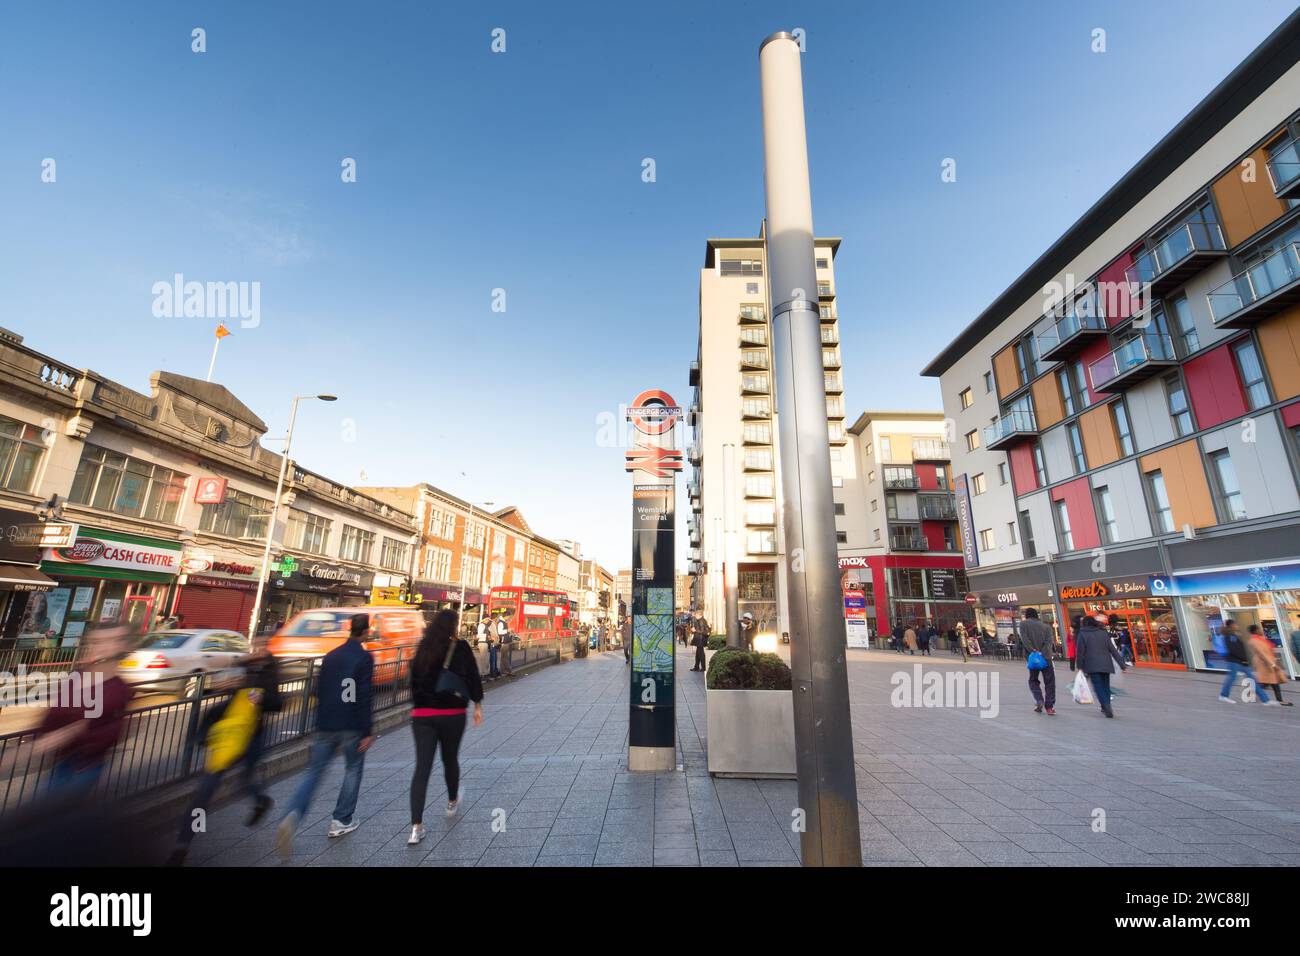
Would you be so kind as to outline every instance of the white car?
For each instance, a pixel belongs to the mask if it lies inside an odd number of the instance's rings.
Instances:
[[[227,676],[235,671],[237,661],[250,653],[249,641],[244,635],[233,631],[217,629],[172,629],[148,633],[139,648],[129,654],[119,663],[118,674],[129,683],[136,685],[165,681],[169,682],[159,686],[158,691],[189,698],[197,692],[200,674],[215,677]]]

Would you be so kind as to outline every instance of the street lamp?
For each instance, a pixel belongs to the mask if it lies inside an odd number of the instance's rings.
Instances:
[[[250,615],[249,636],[250,643],[255,639],[269,567],[269,559],[285,476],[299,401],[306,399],[314,399],[329,402],[337,401],[337,396],[329,394],[295,396],[292,401],[291,411],[280,468],[266,535],[260,573],[254,605]]]
[[[472,525],[474,513],[474,503],[470,501],[466,533],[467,541],[463,558],[461,570],[462,587],[458,606],[457,633],[459,634],[462,626],[469,564],[469,552],[474,538]],[[486,564],[486,555],[487,533],[485,528],[484,566]],[[484,502],[485,509],[493,506],[495,502]],[[467,478],[466,474],[462,471],[461,476]],[[480,590],[483,586],[480,579]]]

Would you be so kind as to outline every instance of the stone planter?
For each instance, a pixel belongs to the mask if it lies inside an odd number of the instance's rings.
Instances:
[[[708,690],[706,691],[707,763],[710,774],[729,777],[794,779],[796,775],[796,757],[793,720],[793,691],[755,690]]]
[[[708,649],[706,648],[704,653],[705,659],[705,674],[707,675],[709,665],[713,656],[717,651]]]

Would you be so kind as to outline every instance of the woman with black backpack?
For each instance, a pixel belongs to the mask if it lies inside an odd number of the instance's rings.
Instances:
[[[419,645],[411,667],[412,727],[416,751],[416,761],[410,794],[412,829],[407,844],[414,845],[422,841],[426,832],[422,822],[428,782],[437,748],[441,745],[448,796],[446,816],[453,816],[457,810],[459,777],[458,750],[466,725],[466,715],[469,704],[474,703],[474,726],[482,724],[482,684],[474,653],[465,642],[455,637],[457,612],[445,608],[435,615]]]

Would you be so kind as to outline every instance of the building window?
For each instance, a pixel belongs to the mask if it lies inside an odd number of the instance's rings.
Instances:
[[[889,494],[886,497],[886,514],[888,520],[897,520],[899,516],[897,506],[897,496]]]
[[[775,502],[754,502],[746,505],[746,523],[750,525],[765,525],[769,526],[775,524]]]
[[[988,552],[994,550],[995,546],[995,539],[993,529],[982,529],[979,533],[981,551]]]
[[[943,527],[943,532],[945,545],[945,549],[950,552],[955,552],[959,550],[957,544],[955,526],[950,523],[946,523]]]
[[[763,326],[742,327],[740,335],[741,345],[766,346],[768,342],[767,335],[767,329]]]
[[[743,429],[743,438],[746,443],[771,444],[771,422],[746,422]]]
[[[758,283],[748,282],[746,285],[746,295],[755,295],[759,294],[759,290]]]
[[[741,349],[741,362],[745,365],[762,369],[768,368],[768,358],[766,348],[759,348],[755,349]]]
[[[881,532],[879,528],[875,528],[877,529],[873,529],[873,540],[876,542],[880,542],[881,538]]]
[[[987,371],[984,373],[984,381],[986,394],[993,392],[993,376],[991,371]]]
[[[973,404],[973,396],[972,391],[969,387],[962,389],[959,395],[959,401],[962,409],[964,410],[970,408]]]
[[[1009,478],[1009,469],[1006,462],[999,462],[998,467],[999,481],[1000,485],[1004,485],[1008,484]]]
[[[1227,450],[1219,450],[1208,455],[1212,468],[1221,519],[1226,523],[1245,519],[1247,515],[1233,463]]]
[[[1111,495],[1108,486],[1101,486],[1094,489],[1094,495],[1101,534],[1102,544],[1113,544],[1119,540],[1118,525]]]
[[[965,440],[968,451],[974,451],[980,447],[978,430],[971,430],[965,434]]]
[[[824,388],[826,391],[837,392],[841,390],[840,385],[840,373],[837,371],[828,371],[824,373]]]
[[[1014,522],[1008,522],[1006,528],[1007,526],[1009,544],[1013,545],[1017,544],[1016,523]]]
[[[1129,419],[1126,408],[1122,399],[1113,403],[1110,408],[1117,438],[1121,447],[1122,452],[1125,457],[1133,455],[1135,451]]]
[[[1242,381],[1246,392],[1250,409],[1256,410],[1271,403],[1267,385],[1254,341],[1248,338],[1233,347]]]
[[[819,269],[823,269],[828,268],[829,264],[829,260],[825,258],[817,258],[815,261],[815,267]]]
[[[746,321],[761,322],[765,321],[766,316],[764,306],[760,304],[742,304],[740,307],[740,318]]]
[[[939,489],[951,490],[946,474],[946,470],[945,466],[940,465],[935,467],[936,484]]]
[[[766,397],[761,398],[748,398],[743,401],[742,406],[742,411],[744,416],[752,418],[770,418],[770,399]]]
[[[1073,540],[1068,508],[1064,500],[1059,500],[1054,502],[1062,550],[1066,552],[1074,550]]]
[[[768,448],[746,448],[744,454],[744,468],[748,470],[771,471],[773,466],[772,450]]]
[[[1175,332],[1181,342],[1183,355],[1187,355],[1198,351],[1200,347],[1199,336],[1195,326],[1189,303],[1185,295],[1167,302],[1169,310],[1173,313]]]
[[[720,259],[720,266],[721,276],[759,276],[763,275],[762,263],[761,259]]]
[[[1043,450],[1040,442],[1034,442],[1033,447],[1033,459],[1037,483],[1040,488],[1048,484],[1048,478],[1045,466],[1045,460]]]
[[[742,375],[742,390],[749,392],[756,392],[767,393],[769,390],[769,375],[765,372],[751,372]]]
[[[1183,437],[1189,435],[1194,431],[1194,427],[1191,413],[1188,403],[1187,396],[1180,377],[1176,372],[1163,379],[1170,413],[1178,436]]]
[[[839,418],[843,417],[843,399],[839,396],[827,396],[825,400],[827,416],[831,418]]]
[[[365,564],[369,564],[375,536],[373,532],[363,530],[344,524],[342,528],[341,543],[339,553],[339,558]]]
[[[870,470],[868,473],[868,482],[874,482],[875,480],[876,474],[874,470]]]
[[[871,512],[878,512],[878,499],[871,499]]]
[[[840,516],[845,516],[845,504],[837,502],[834,505],[834,511],[835,515]]]
[[[37,473],[47,447],[41,439],[41,431],[38,427],[0,416],[0,487],[22,493],[33,492]]]
[[[971,481],[972,493],[975,497],[981,495],[986,491],[986,481],[983,472],[973,476]]]
[[[271,508],[271,501],[228,487],[223,501],[218,504],[206,504],[201,506],[199,527],[202,531],[236,538],[251,539],[264,539]]]
[[[890,436],[885,435],[880,437],[881,447],[880,457],[883,462],[892,461],[892,448]]]
[[[1175,529],[1171,506],[1162,473],[1157,470],[1148,474],[1147,478],[1154,514],[1156,527],[1160,533],[1172,533]]]
[[[1066,415],[1072,415],[1082,411],[1088,406],[1088,394],[1084,379],[1083,361],[1078,360],[1062,367],[1058,372],[1058,380]]]
[[[314,554],[324,555],[327,541],[332,522],[327,518],[295,509],[290,509],[286,526],[286,546],[295,549]]]
[[[1030,516],[1028,511],[1019,511],[1019,521],[1021,532],[1021,536],[1025,556],[1029,558],[1036,557],[1037,553]]]
[[[775,532],[771,530],[750,530],[747,534],[747,551],[751,554],[776,554],[775,537]]]
[[[844,424],[840,421],[830,421],[828,424],[828,437],[831,442],[839,442],[844,440],[845,436]]]
[[[175,471],[88,444],[84,447],[69,497],[70,502],[128,516],[174,524],[188,477]]]
[[[751,474],[745,476],[745,493],[747,497],[771,498],[774,494],[774,480],[772,474]]]
[[[847,533],[843,531],[836,531],[836,539],[838,544],[847,544]]]
[[[385,536],[382,543],[380,564],[385,569],[397,571],[406,569],[408,562],[408,544]]]
[[[1071,422],[1066,427],[1067,436],[1069,441],[1075,474],[1083,474],[1087,469],[1087,462],[1080,429],[1077,423]]]
[[[833,325],[821,325],[820,330],[821,340],[823,344],[838,344],[838,336],[836,327]]]
[[[455,540],[456,515],[452,512],[448,512],[445,517],[442,537],[446,540]]]

